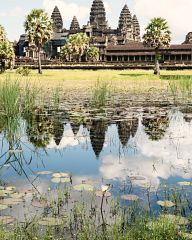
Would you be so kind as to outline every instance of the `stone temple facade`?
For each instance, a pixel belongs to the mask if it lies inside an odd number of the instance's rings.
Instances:
[[[87,34],[91,39],[91,44],[98,47],[100,51],[100,60],[104,60],[105,56],[104,56],[106,46],[111,45],[127,44],[130,42],[140,42],[141,38],[140,37],[140,26],[136,15],[132,15],[127,5],[124,6],[120,14],[118,25],[116,29],[112,29],[109,25],[106,16],[105,6],[104,5],[103,0],[93,0],[90,12],[90,16],[89,20],[85,26],[84,24],[81,28],[76,15],[73,17],[72,21],[68,30],[63,27],[63,23],[62,16],[58,7],[56,5],[51,16],[54,23],[54,30],[53,39],[51,40],[49,53],[51,58],[56,58],[59,54],[59,50],[65,43],[68,37],[72,34],[83,32]]]
[[[68,29],[64,28],[64,26],[61,12],[57,6],[54,7],[51,17],[53,22],[54,30],[53,37],[45,47],[43,55],[45,59],[58,59],[60,54],[60,48],[65,45],[70,35],[82,32],[91,38],[91,45],[99,48],[100,56],[100,61],[109,62],[133,63],[146,65],[154,63],[155,53],[154,49],[145,47],[141,41],[140,30],[140,25],[136,15],[132,15],[126,3],[121,10],[117,24],[117,28],[112,29],[108,23],[104,4],[102,0],[93,0],[90,11],[90,16],[87,24],[80,26],[78,19],[78,16],[74,16]],[[179,63],[184,64],[192,64],[192,32],[188,32],[185,40],[182,44],[172,45],[167,49],[162,49],[162,62],[170,64],[175,64]],[[36,58],[37,54],[34,54],[34,51],[28,48],[28,41],[26,35],[22,34],[17,44],[16,49],[16,55],[20,57],[28,57],[32,59]]]

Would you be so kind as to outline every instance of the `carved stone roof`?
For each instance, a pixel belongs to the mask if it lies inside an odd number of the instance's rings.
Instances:
[[[57,32],[60,32],[62,30],[63,26],[63,22],[61,14],[57,6],[56,5],[52,13],[51,18],[53,21],[54,26],[54,30]]]
[[[105,50],[110,51],[129,51],[140,50],[145,51],[152,50],[150,51],[154,50],[153,48],[145,47],[142,42],[130,42],[130,43],[123,45],[110,46]],[[174,44],[172,45],[168,48],[166,49],[173,50],[187,50],[191,51],[192,47],[192,44]]]
[[[91,8],[90,17],[90,24],[94,26],[99,29],[105,29],[107,28],[106,13],[103,1],[101,0],[94,0]]]
[[[74,16],[70,26],[70,31],[79,31],[80,30],[80,26],[76,16]]]

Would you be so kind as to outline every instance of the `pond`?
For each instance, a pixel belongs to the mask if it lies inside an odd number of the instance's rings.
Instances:
[[[166,206],[169,213],[181,212],[185,217],[190,211],[190,205],[192,185],[192,115],[183,113],[178,108],[142,107],[131,107],[121,112],[117,110],[109,115],[104,112],[95,113],[95,109],[83,114],[78,112],[69,112],[65,110],[57,110],[37,108],[27,116],[20,118],[16,127],[5,121],[1,121],[0,132],[1,147],[0,158],[1,194],[0,205],[8,206],[10,207],[1,211],[1,216],[10,216],[19,221],[25,221],[26,215],[30,217],[36,215],[50,215],[49,210],[46,214],[47,204],[47,199],[55,199],[60,189],[64,191],[70,188],[72,203],[83,200],[92,204],[92,195],[96,193],[96,201],[100,202],[101,186],[109,186],[108,199],[119,199],[120,206],[128,206],[138,200],[143,208],[155,216],[162,212],[162,207]],[[81,189],[85,193],[82,197],[82,191],[76,191]],[[185,204],[181,201],[185,197]],[[43,196],[46,200],[39,199]],[[110,220],[106,216],[106,222]]]

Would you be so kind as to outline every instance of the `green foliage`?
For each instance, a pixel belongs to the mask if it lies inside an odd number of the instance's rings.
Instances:
[[[110,96],[110,86],[107,82],[97,81],[97,82],[94,89],[93,90],[92,98],[91,102],[93,106],[100,107],[101,107],[105,106]]]
[[[31,72],[29,68],[21,66],[18,68],[17,67],[16,73],[21,75],[24,76],[28,76],[30,73]]]
[[[0,27],[0,41],[5,41],[6,39],[6,33],[4,28],[1,24]]]
[[[33,9],[30,14],[26,17],[26,20],[24,24],[25,30],[26,33],[29,39],[29,42],[33,43],[37,46],[42,46],[51,38],[53,30],[52,25],[52,21],[50,20],[48,15],[44,10],[40,9]]]
[[[39,66],[39,73],[42,73],[41,66],[41,58],[40,53],[45,43],[51,38],[53,31],[53,25],[48,15],[44,10],[40,9],[33,9],[30,14],[26,17],[26,20],[24,24],[26,34],[27,34],[30,43],[31,43],[36,45],[38,50]]]
[[[154,74],[160,74],[159,61],[159,54],[158,52],[160,48],[169,47],[171,40],[171,32],[168,25],[166,20],[162,18],[153,18],[145,30],[145,34],[143,36],[143,42],[145,46],[154,48],[155,50],[155,65]]]
[[[61,58],[68,61],[76,61],[80,62],[81,61],[81,57],[85,54],[87,49],[88,49],[89,45],[89,43],[90,39],[85,35],[87,34],[82,33],[78,33],[70,36],[68,41],[66,45],[61,48]]]
[[[166,20],[162,18],[153,18],[145,30],[145,34],[143,35],[144,45],[157,49],[161,48],[162,47],[169,47],[171,39],[171,32],[169,28]]]
[[[181,104],[187,104],[191,102],[192,98],[192,76],[191,76],[185,75],[187,76],[179,76],[173,77],[175,76],[169,77],[163,77],[163,79],[168,78],[169,84],[169,88],[173,97],[174,103]]]
[[[8,79],[4,80],[6,81],[1,82],[0,87],[0,97],[1,107],[1,111],[7,118],[12,117],[16,117],[20,112],[21,105],[19,100],[20,98],[20,87],[18,81],[11,81]]]
[[[12,60],[14,57],[15,56],[12,44],[8,41],[7,40],[5,41],[0,42],[0,58],[1,62],[3,59],[4,61],[8,60]]]
[[[88,61],[89,61],[93,62],[98,61],[99,57],[99,49],[95,47],[89,47],[86,52],[87,57]]]
[[[4,72],[5,71],[5,67],[7,61],[9,63],[14,60],[15,55],[14,50],[12,45],[13,44],[9,42],[6,37],[6,33],[4,27],[0,25],[0,60],[1,68],[1,72]]]
[[[0,107],[1,113],[4,117],[9,118],[17,118],[18,115],[19,117],[24,114],[31,111],[35,104],[36,95],[37,93],[37,89],[29,84],[27,84],[22,88],[19,82],[10,79],[6,79],[0,83],[0,99],[1,105]]]

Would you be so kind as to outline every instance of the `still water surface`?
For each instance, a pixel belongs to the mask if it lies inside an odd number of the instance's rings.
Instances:
[[[2,183],[15,186],[19,189],[27,188],[31,185],[36,186],[40,192],[46,192],[48,188],[54,188],[57,184],[51,182],[51,175],[42,175],[38,173],[44,171],[49,171],[53,173],[62,172],[72,173],[72,184],[79,184],[83,181],[93,181],[97,182],[96,189],[103,184],[111,184],[111,191],[114,196],[120,195],[124,192],[138,195],[142,200],[144,206],[147,200],[146,188],[150,193],[151,207],[157,208],[156,204],[157,200],[164,199],[162,192],[165,185],[181,187],[177,182],[192,181],[192,122],[186,119],[183,113],[176,109],[166,110],[168,109],[153,113],[148,113],[141,109],[131,116],[117,120],[93,118],[80,123],[77,121],[69,121],[64,112],[54,115],[49,113],[46,117],[37,114],[31,118],[21,120],[21,127],[17,135],[17,140],[12,142],[7,136],[6,129],[2,129],[0,137],[1,145],[1,173],[0,171]]]

